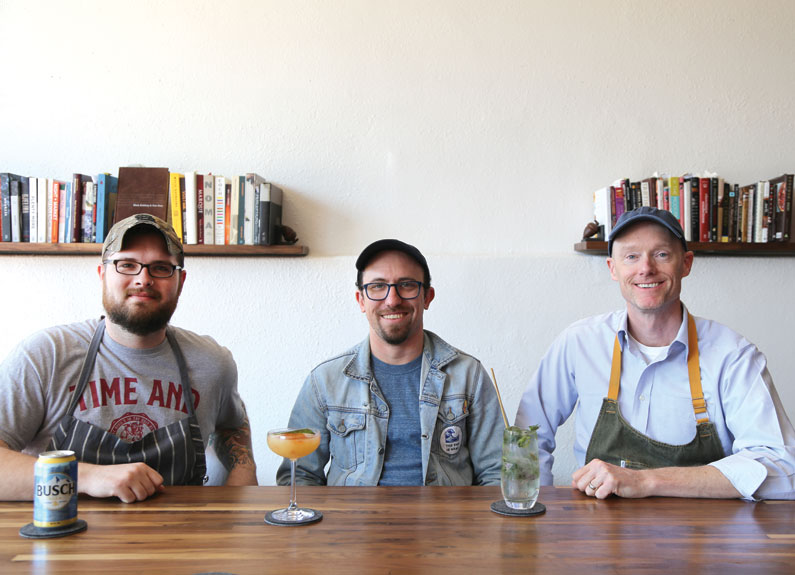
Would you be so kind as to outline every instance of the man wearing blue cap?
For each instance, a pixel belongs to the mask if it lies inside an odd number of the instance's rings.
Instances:
[[[575,322],[557,338],[542,360],[522,398],[516,418],[516,425],[538,424],[542,484],[551,484],[556,429],[577,409],[574,452],[580,468],[573,474],[572,486],[592,497],[605,498],[613,494],[624,497],[668,496],[759,499],[795,499],[795,433],[776,392],[763,354],[742,336],[716,322],[692,316],[680,300],[681,280],[691,273],[694,255],[688,249],[678,220],[668,211],[644,207],[623,214],[609,236],[607,262],[612,279],[618,282],[627,309]]]
[[[320,447],[313,453],[298,460],[295,481],[304,484],[355,485],[474,485],[499,484],[500,478],[502,434],[504,426],[494,389],[480,361],[446,343],[434,333],[423,329],[423,315],[435,296],[427,261],[417,248],[396,239],[384,239],[367,246],[357,259],[356,301],[369,322],[369,336],[355,347],[318,365],[308,376],[298,396],[289,421],[291,428],[312,428],[321,431]],[[290,464],[286,459],[276,475],[279,484],[290,483]]]

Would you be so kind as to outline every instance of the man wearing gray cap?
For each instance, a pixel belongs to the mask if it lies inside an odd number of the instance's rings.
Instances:
[[[607,265],[627,304],[625,310],[577,321],[561,334],[546,353],[521,400],[516,419],[516,425],[538,424],[542,484],[551,484],[555,432],[577,407],[574,452],[580,468],[572,476],[572,486],[592,497],[605,498],[613,494],[623,497],[667,496],[760,499],[795,499],[795,433],[778,397],[762,353],[754,345],[722,324],[693,316],[680,300],[681,280],[690,274],[694,256],[688,249],[678,220],[668,211],[642,207],[622,215],[609,237]]]
[[[431,332],[423,329],[423,314],[435,297],[427,261],[417,248],[396,239],[384,239],[367,246],[357,260],[356,300],[369,322],[369,337],[353,348],[317,366],[307,378],[293,408],[289,423],[292,428],[312,428],[321,431],[320,446],[314,453],[297,460],[296,482],[304,484],[353,485],[476,485],[499,484],[503,423],[495,392],[482,365],[475,358],[456,349]],[[286,459],[277,474],[278,484],[290,483],[290,463]]]
[[[169,485],[204,483],[207,474],[205,448],[209,442],[228,471],[227,484],[256,485],[256,470],[251,450],[250,431],[243,403],[237,392],[237,368],[230,352],[210,338],[168,325],[186,280],[183,247],[170,224],[148,214],[136,214],[115,224],[107,234],[98,271],[106,317],[47,329],[28,337],[0,364],[0,467],[0,491],[2,499],[31,499],[35,455],[50,450],[74,450],[78,461],[78,491],[97,497],[115,496],[126,502],[140,501]]]

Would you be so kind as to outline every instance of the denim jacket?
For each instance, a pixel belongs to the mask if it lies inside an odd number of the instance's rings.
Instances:
[[[478,360],[454,348],[431,332],[425,330],[419,402],[422,445],[422,471],[425,485],[476,485],[499,484],[503,423],[495,391],[483,367]],[[312,428],[321,430],[321,444],[315,452],[297,461],[296,482],[303,484],[351,485],[358,486],[377,485],[382,471],[390,412],[371,371],[369,337],[352,349],[317,366],[307,378],[298,396],[289,421],[290,428]],[[285,459],[277,473],[278,484],[290,484],[290,463]],[[324,472],[328,462],[328,475]]]

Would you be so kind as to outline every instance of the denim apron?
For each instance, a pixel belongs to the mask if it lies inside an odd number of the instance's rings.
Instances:
[[[681,467],[705,465],[725,457],[724,452],[713,423],[709,421],[700,378],[698,343],[696,327],[692,316],[688,314],[688,339],[689,345],[687,361],[692,402],[697,424],[695,437],[687,444],[673,445],[654,440],[633,428],[621,415],[618,402],[621,366],[621,350],[617,334],[615,339],[608,396],[604,400],[586,452],[586,464],[596,458],[615,465],[635,469],[654,468],[674,466]]]
[[[89,348],[84,360],[81,373],[66,413],[52,437],[49,450],[73,450],[78,461],[103,465],[144,462],[162,475],[165,485],[200,485],[205,482],[206,464],[203,441],[193,405],[192,391],[183,354],[171,330],[167,328],[166,335],[177,361],[181,382],[182,396],[188,411],[188,417],[152,431],[136,441],[128,442],[93,424],[77,419],[73,415],[83,394],[96,358],[99,346],[105,330],[105,320],[101,319],[95,331]]]

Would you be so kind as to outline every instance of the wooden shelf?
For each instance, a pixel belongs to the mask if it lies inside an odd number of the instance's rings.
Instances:
[[[770,243],[718,243],[712,242],[708,243],[690,242],[687,248],[698,254],[733,256],[751,256],[760,257],[795,256],[795,243],[774,242]],[[574,244],[575,251],[591,255],[607,255],[607,241],[581,241]]]
[[[217,245],[189,244],[184,246],[186,256],[237,257],[299,257],[307,255],[309,251],[308,247],[296,244],[292,245],[259,246],[251,245]],[[0,255],[91,255],[100,256],[102,244],[94,243],[50,243],[0,242]]]

